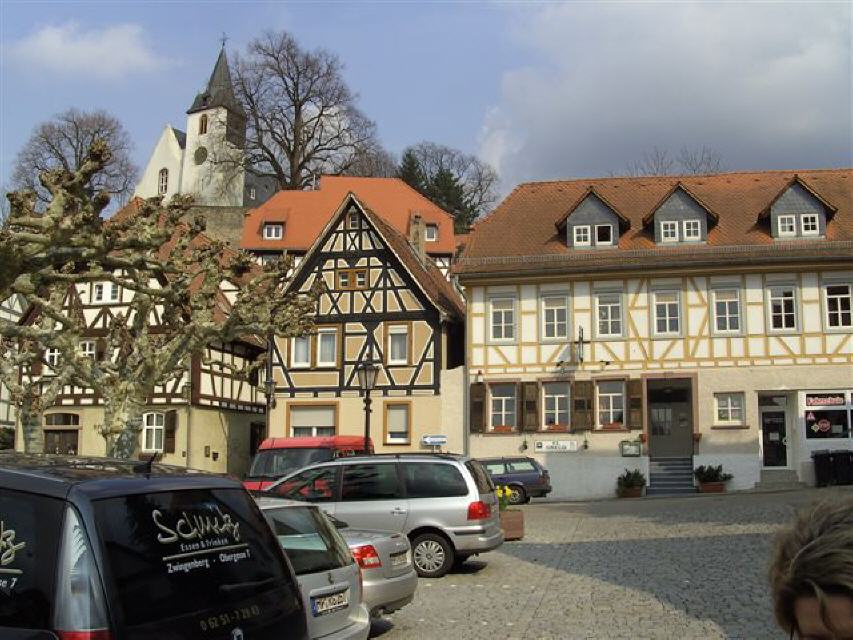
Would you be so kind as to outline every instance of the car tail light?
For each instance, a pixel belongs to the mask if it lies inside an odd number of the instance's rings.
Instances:
[[[352,549],[352,554],[362,569],[369,569],[378,568],[382,566],[381,560],[377,551],[372,545],[363,545]]]
[[[482,501],[477,501],[469,504],[468,509],[468,513],[467,520],[483,520],[491,518],[491,506]]]
[[[54,625],[57,634],[61,640],[113,640],[109,627],[103,589],[89,541],[85,531],[74,508],[68,506],[63,527],[58,569],[57,584],[61,586],[57,591]]]

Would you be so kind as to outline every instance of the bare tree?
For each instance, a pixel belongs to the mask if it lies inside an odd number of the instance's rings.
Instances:
[[[46,171],[59,169],[72,173],[81,168],[94,141],[103,140],[111,151],[110,159],[98,172],[91,175],[87,186],[93,191],[104,192],[121,204],[125,202],[135,186],[138,175],[138,168],[131,159],[132,145],[129,134],[117,119],[103,110],[85,112],[72,108],[37,126],[15,159],[12,174],[12,187],[18,190],[33,190],[42,204],[50,201],[50,192],[40,181],[39,176]]]
[[[324,49],[304,51],[289,33],[269,31],[251,42],[244,57],[237,58],[235,88],[247,118],[247,137],[241,159],[244,167],[260,176],[273,177],[281,189],[301,189],[309,183],[313,174],[327,173],[338,174],[348,171],[357,161],[364,150],[376,148],[375,124],[355,106],[357,97],[348,87],[342,76],[343,65],[336,55]]]
[[[679,153],[678,160],[682,173],[687,174],[714,174],[722,172],[724,169],[721,157],[719,153],[703,145],[701,148],[693,149],[684,146]]]
[[[671,157],[668,150],[654,147],[651,152],[646,152],[641,160],[630,163],[624,172],[620,173],[612,172],[611,175],[643,176],[687,175],[720,173],[724,168],[720,154],[705,146],[694,148],[683,146],[675,160]]]
[[[628,167],[626,173],[627,175],[638,176],[672,175],[674,165],[674,161],[670,158],[667,150],[654,147],[651,152],[646,152],[641,160],[632,162]]]
[[[344,171],[344,175],[364,177],[396,177],[398,168],[396,158],[389,152],[381,146],[377,146],[360,150],[356,155],[352,164]]]

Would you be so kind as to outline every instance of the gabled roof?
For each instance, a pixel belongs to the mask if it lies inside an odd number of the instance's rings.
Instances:
[[[837,211],[837,207],[827,201],[801,178],[799,174],[795,174],[766,207],[759,214],[759,219],[763,219],[770,215],[772,206],[795,184],[799,185],[817,200],[826,208],[828,217],[832,215]]]
[[[645,227],[653,221],[655,212],[677,191],[680,190],[686,194],[703,209],[714,222],[719,222],[719,216],[698,197],[685,186],[680,179],[661,199],[643,219],[642,222]]]
[[[224,107],[237,114],[245,116],[245,112],[236,97],[231,79],[226,53],[223,46],[220,52],[205,90],[197,95],[187,112],[189,114],[216,107]]]
[[[395,255],[426,296],[439,311],[451,318],[459,321],[464,317],[465,309],[462,297],[430,259],[421,260],[409,242],[398,230],[360,201],[356,194],[350,192],[344,197],[315,240],[297,269],[298,271],[305,267],[320,249],[329,232],[339,222],[352,203],[358,207],[388,247]]]
[[[569,209],[565,215],[555,223],[559,232],[565,229],[568,219],[579,206],[590,197],[595,197],[614,213],[620,221],[623,229],[630,229],[630,221],[613,205],[601,194],[596,190],[594,185],[590,185],[586,191]]]
[[[429,255],[453,255],[455,248],[453,217],[398,178],[377,178],[323,175],[315,190],[294,190],[280,191],[258,207],[249,211],[246,217],[240,247],[249,250],[265,250],[305,252],[309,249],[334,214],[347,194],[352,193],[367,207],[402,234],[407,234],[411,219],[415,212],[420,213],[424,224],[436,224],[438,228],[438,241],[425,243]],[[281,240],[265,240],[262,235],[263,222],[280,220],[285,213],[288,221]]]
[[[178,143],[181,149],[186,149],[186,133],[173,127],[171,127],[172,132]]]

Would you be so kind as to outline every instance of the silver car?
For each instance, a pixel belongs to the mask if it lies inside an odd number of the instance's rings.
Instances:
[[[394,612],[413,601],[417,586],[418,578],[412,562],[411,546],[407,537],[399,533],[380,531],[359,530],[346,527],[346,523],[332,519],[361,569],[363,578],[363,601],[372,617]]]
[[[415,568],[420,577],[441,577],[456,563],[464,561],[467,557],[497,548],[503,541],[499,518],[498,502],[492,481],[479,462],[466,457],[449,454],[393,454],[342,458],[306,467],[272,484],[266,491],[283,497],[317,503],[324,511],[358,529],[388,530],[406,534],[411,543]]]
[[[297,577],[308,621],[308,629],[312,638],[327,640],[366,640],[370,631],[370,618],[368,609],[362,602],[362,594],[360,569],[350,553],[347,545],[326,516],[313,505],[273,498],[260,497],[257,502],[279,543],[285,551]]]

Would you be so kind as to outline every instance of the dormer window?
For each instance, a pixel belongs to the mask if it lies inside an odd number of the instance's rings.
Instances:
[[[701,224],[699,220],[685,220],[682,227],[683,235],[683,239],[685,242],[690,241],[697,241],[701,240]]]
[[[802,231],[802,235],[819,235],[819,219],[817,214],[803,214],[801,218]]]
[[[356,211],[349,211],[347,218],[347,229],[359,229],[359,213]]]
[[[620,235],[631,227],[630,221],[623,215],[601,194],[596,191],[591,185],[582,196],[555,225],[558,232],[562,234],[568,246],[572,248],[588,248],[595,247],[610,248],[618,245]]]
[[[792,215],[780,215],[778,219],[778,223],[779,235],[787,237],[794,236],[796,235],[796,216]]]
[[[591,246],[590,225],[579,225],[573,227],[574,238],[573,239],[573,244],[575,247],[582,246]]]
[[[797,176],[794,176],[765,209],[759,213],[758,220],[769,227],[769,231],[774,238],[782,239],[823,237],[828,223],[837,212],[837,208],[825,199],[809,185]]]
[[[282,239],[283,235],[284,224],[274,224],[266,223],[263,228],[263,238],[266,240],[278,240]]]
[[[596,245],[604,245],[613,244],[613,229],[612,225],[596,225],[595,229],[596,231]]]
[[[254,187],[250,187],[249,192],[249,199],[254,200],[256,199],[256,188]]]
[[[434,224],[427,224],[425,228],[425,240],[429,242],[433,242],[438,240],[438,225]]]
[[[678,221],[663,221],[661,224],[661,242],[678,242],[679,238]]]

